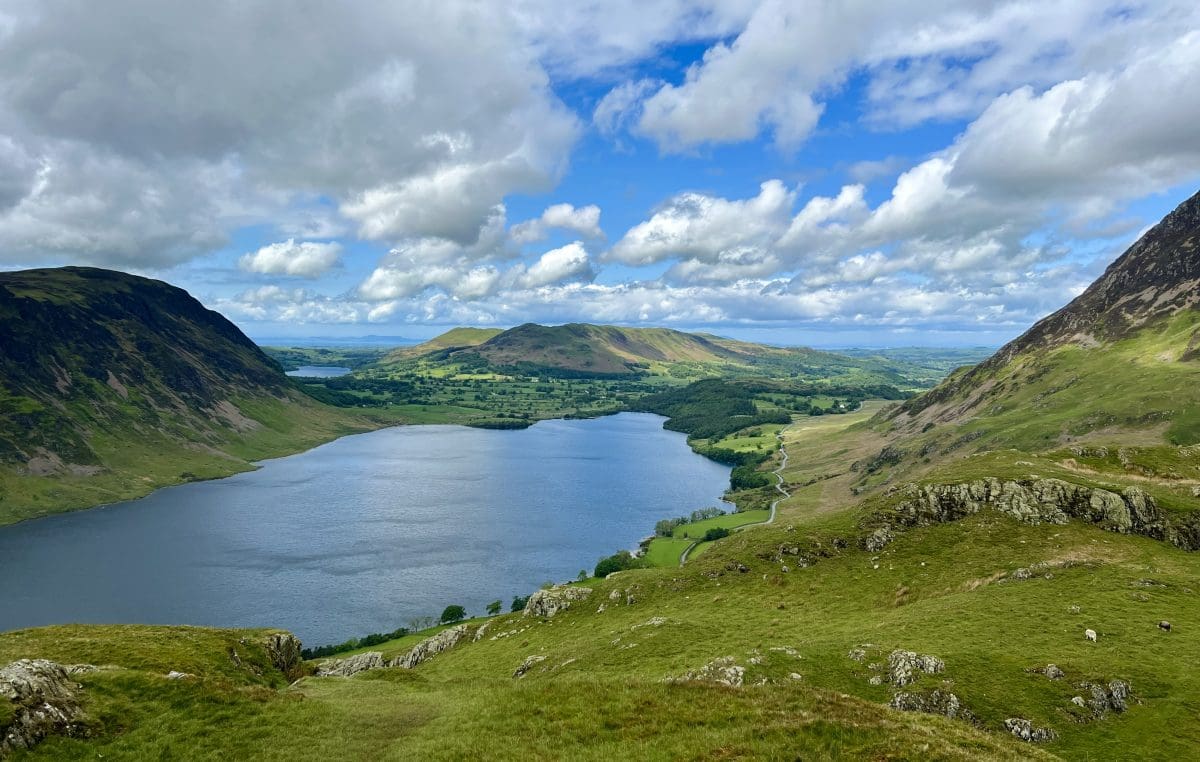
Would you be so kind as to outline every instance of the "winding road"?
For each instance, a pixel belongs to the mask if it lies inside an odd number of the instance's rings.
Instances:
[[[775,488],[781,495],[770,504],[769,517],[763,521],[745,524],[737,527],[736,532],[750,527],[770,524],[774,522],[777,514],[777,505],[784,499],[792,495],[784,487],[784,479],[781,472],[788,466],[788,454],[783,442],[783,431],[790,427],[790,424],[777,432],[776,437],[780,442],[779,450],[782,456],[781,465],[772,472],[777,481]],[[679,562],[681,566],[686,562],[690,553],[702,541],[698,540],[691,544],[682,552]]]

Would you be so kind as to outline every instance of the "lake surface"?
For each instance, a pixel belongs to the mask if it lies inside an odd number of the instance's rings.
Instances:
[[[299,366],[297,369],[286,373],[287,376],[295,377],[326,378],[337,377],[350,374],[353,371],[349,368],[336,366],[306,366]]]
[[[186,624],[239,627],[276,626],[293,631],[309,646],[402,627],[414,616],[436,616],[452,602],[478,615],[489,601],[527,594],[547,581],[570,579],[608,553],[634,546],[659,520],[717,503],[728,483],[729,469],[692,453],[681,434],[663,430],[660,416],[625,413],[600,419],[543,421],[526,430],[485,430],[454,426],[408,426],[349,436],[299,455],[264,462],[259,470],[224,479],[166,488],[140,500],[40,519],[0,529],[0,630],[66,622]]]

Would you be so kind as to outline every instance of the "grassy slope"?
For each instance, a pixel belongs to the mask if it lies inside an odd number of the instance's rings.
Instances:
[[[502,332],[501,329],[493,329],[466,327],[456,327],[425,342],[409,347],[404,347],[393,350],[380,361],[385,364],[416,357],[432,352],[451,348],[475,346],[488,340]]]

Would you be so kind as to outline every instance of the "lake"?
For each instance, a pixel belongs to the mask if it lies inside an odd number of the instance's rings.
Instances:
[[[310,378],[328,378],[337,377],[350,374],[352,371],[350,368],[337,366],[300,366],[295,370],[286,372],[286,375],[291,377]]]
[[[525,430],[487,430],[453,426],[406,426],[346,437],[301,454],[263,462],[261,469],[224,479],[165,488],[143,499],[0,527],[0,630],[65,622],[184,624],[237,627],[277,626],[294,632],[309,646],[402,627],[415,616],[437,616],[447,604],[463,604],[471,614],[480,614],[489,601],[528,594],[547,581],[565,581],[617,549],[633,548],[658,520],[716,504],[728,484],[729,469],[692,453],[682,434],[663,430],[661,416],[624,413],[599,419],[543,421]]]

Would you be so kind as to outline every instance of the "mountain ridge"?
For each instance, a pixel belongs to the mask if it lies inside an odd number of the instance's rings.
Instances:
[[[948,379],[936,388],[905,403],[899,410],[913,415],[980,384],[990,375],[1022,356],[1071,344],[1087,349],[1118,340],[1182,312],[1192,310],[1200,303],[1200,195],[1199,191],[1186,200],[1149,230],[1108,266],[1103,274],[1068,304],[1037,322],[1020,336],[1002,347],[989,359]],[[1177,360],[1185,362],[1200,358],[1200,328],[1196,328]]]

